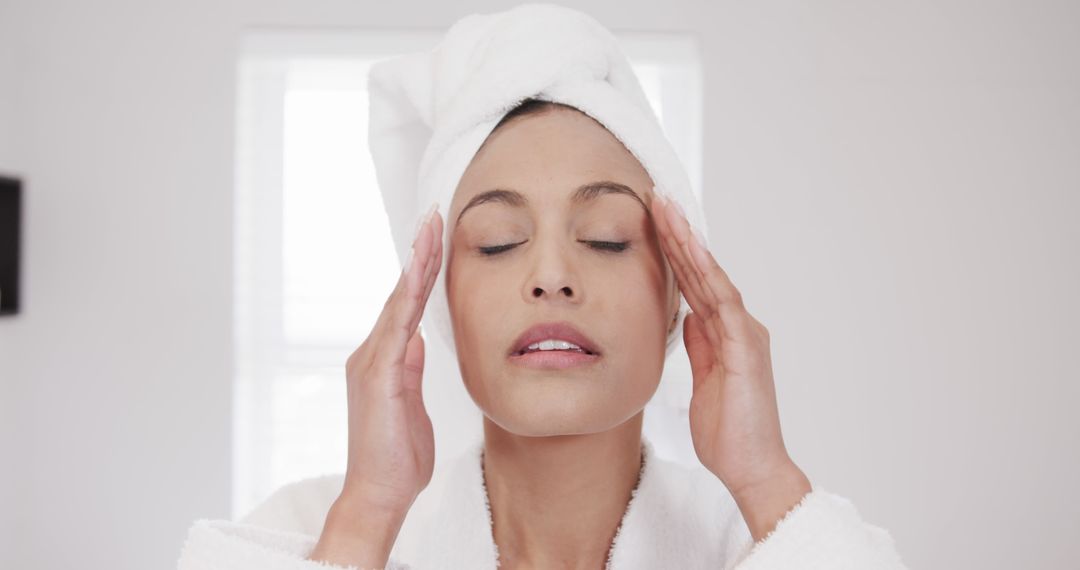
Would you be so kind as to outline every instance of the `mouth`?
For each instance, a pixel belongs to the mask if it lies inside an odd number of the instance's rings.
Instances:
[[[549,322],[536,324],[524,331],[513,343],[509,358],[513,363],[533,368],[563,368],[596,362],[601,356],[596,343],[568,322]]]

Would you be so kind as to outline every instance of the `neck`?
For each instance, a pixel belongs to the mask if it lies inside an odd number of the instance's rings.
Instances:
[[[494,540],[498,548],[501,568],[514,569],[528,568],[595,569],[604,567],[613,539],[625,513],[642,466],[641,435],[643,411],[609,431],[599,433],[542,437],[519,436],[505,431],[485,417],[483,467],[492,515]]]

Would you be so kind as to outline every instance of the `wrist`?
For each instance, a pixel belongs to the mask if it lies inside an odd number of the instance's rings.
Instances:
[[[333,504],[327,514],[322,533],[308,559],[346,566],[352,565],[361,568],[382,568],[386,565],[407,511],[389,510],[342,494]]]
[[[812,485],[806,475],[794,462],[789,462],[775,469],[766,477],[732,490],[733,497],[755,541],[759,541],[769,534],[784,517],[790,511],[812,490]]]

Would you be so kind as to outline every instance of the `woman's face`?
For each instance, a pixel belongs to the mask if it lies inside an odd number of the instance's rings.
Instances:
[[[493,132],[463,174],[450,206],[447,225],[451,235],[446,284],[460,370],[470,396],[489,419],[513,434],[532,436],[583,434],[609,430],[640,412],[656,390],[664,365],[666,337],[678,307],[679,294],[659,245],[646,204],[651,204],[652,179],[635,157],[604,127],[578,110],[560,108],[514,118]],[[550,322],[569,323],[588,338],[596,355],[566,354],[518,355],[515,340],[533,325]],[[575,364],[553,368],[549,361],[565,357]]]

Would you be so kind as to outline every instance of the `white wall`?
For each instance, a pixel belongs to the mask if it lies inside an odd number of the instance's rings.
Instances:
[[[226,512],[229,494],[229,205],[232,43],[235,25],[207,21],[211,5],[182,4],[171,10],[136,3],[24,2],[8,6],[11,41],[17,48],[16,146],[26,181],[25,303],[21,316],[0,320],[0,375],[10,398],[21,448],[3,459],[5,469],[15,469],[19,493],[1,516],[14,518],[19,528],[0,568],[163,568],[174,562],[185,519],[198,510],[211,516]]]
[[[1069,356],[1080,340],[1077,210],[1080,205],[1080,7],[1066,2],[704,2],[676,0],[657,7],[608,1],[578,3],[614,29],[697,30],[705,48],[707,203],[716,250],[754,314],[772,330],[774,366],[788,447],[811,477],[852,499],[866,518],[890,529],[911,568],[1062,567],[1080,557],[1077,441],[1080,368]],[[0,520],[17,528],[0,554],[4,568],[172,568],[187,526],[194,518],[226,516],[230,489],[231,202],[234,48],[244,26],[444,27],[463,14],[448,3],[310,1],[149,3],[0,0],[0,169],[16,168],[26,176],[25,306],[20,317],[0,319],[0,377],[5,451],[1,471],[10,478]],[[503,3],[467,1],[468,11],[491,11]]]
[[[0,566],[6,567],[14,548],[15,513],[8,510],[18,495],[15,488],[17,459],[20,455],[20,449],[16,447],[18,441],[14,436],[17,426],[15,398],[16,381],[8,369],[7,358],[9,338],[14,335],[6,331],[12,329],[0,318],[0,513],[0,559]],[[15,48],[11,27],[10,6],[0,2],[0,175],[13,175],[18,162],[15,153],[14,102],[16,85]]]

